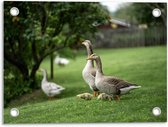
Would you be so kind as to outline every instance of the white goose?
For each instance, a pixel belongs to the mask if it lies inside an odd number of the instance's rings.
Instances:
[[[87,60],[87,62],[82,72],[83,79],[85,80],[85,81],[89,86],[92,91],[94,91],[93,95],[95,96],[97,95],[99,90],[97,88],[95,84],[96,68],[95,70],[93,60]],[[90,41],[88,40],[86,40],[83,42],[82,43],[86,48],[88,56],[89,57],[92,53],[93,55],[92,45]]]
[[[65,58],[63,58],[58,55],[57,55],[54,61],[54,63],[60,66],[64,66],[68,64],[69,64],[69,60]]]
[[[91,60],[95,60],[96,62],[96,67],[97,67],[95,80],[95,84],[96,86],[100,91],[101,92],[105,93],[112,96],[114,95],[117,99],[118,100],[120,100],[120,95],[122,95],[128,93],[129,93],[130,90],[136,89],[142,87],[132,83],[130,83],[124,80],[111,76],[105,76],[103,73],[102,69],[102,65],[100,57],[94,54],[91,55],[86,59]]]
[[[44,93],[49,97],[54,97],[54,96],[59,94],[66,88],[63,88],[63,87],[56,84],[57,83],[49,82],[47,80],[47,73],[45,69],[40,68],[39,71],[41,71],[43,75],[43,78],[41,83],[41,87]]]

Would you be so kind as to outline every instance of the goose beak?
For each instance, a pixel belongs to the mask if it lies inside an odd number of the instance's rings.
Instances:
[[[94,53],[89,56],[88,57],[86,60],[94,60],[94,56],[97,54]]]
[[[82,45],[85,45],[85,40],[83,43],[82,41]]]
[[[92,60],[92,57],[90,56],[85,60]]]

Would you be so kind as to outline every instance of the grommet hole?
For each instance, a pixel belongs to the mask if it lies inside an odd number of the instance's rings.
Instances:
[[[155,8],[154,10],[153,8],[152,15],[155,17],[160,17],[161,15],[161,10],[157,8]]]
[[[19,9],[16,7],[12,7],[10,10],[10,14],[13,16],[17,16],[19,13]]]
[[[12,108],[10,111],[10,115],[13,117],[17,117],[19,114],[19,110],[16,108]]]
[[[158,107],[154,107],[152,111],[153,115],[158,116],[161,114],[161,109]]]

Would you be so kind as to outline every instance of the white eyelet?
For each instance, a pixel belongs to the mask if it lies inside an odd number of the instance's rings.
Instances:
[[[12,7],[10,10],[10,14],[13,16],[17,16],[19,13],[19,9],[16,7]]]

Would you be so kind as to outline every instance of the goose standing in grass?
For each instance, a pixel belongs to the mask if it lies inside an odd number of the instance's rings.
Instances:
[[[99,90],[97,88],[95,84],[95,79],[96,71],[94,67],[94,63],[93,60],[87,60],[87,62],[82,72],[83,79],[85,80],[85,81],[89,86],[92,91],[94,91],[93,95],[96,96],[97,96]],[[82,43],[86,48],[88,56],[89,57],[92,53],[93,55],[93,51],[91,42],[88,40],[86,40],[83,42]]]
[[[95,60],[96,62],[96,71],[95,84],[96,86],[100,91],[101,92],[105,93],[112,96],[116,97],[117,100],[120,100],[120,95],[128,93],[129,91],[137,88],[138,88],[142,87],[135,84],[130,83],[124,80],[111,76],[105,76],[103,73],[102,69],[102,65],[100,57],[94,54],[93,54],[91,55],[86,59],[91,60]]]
[[[64,66],[68,64],[69,64],[69,60],[65,58],[62,58],[58,55],[57,55],[54,61],[54,63],[60,66]]]
[[[65,88],[63,88],[63,87],[56,84],[57,83],[49,82],[47,80],[47,74],[46,70],[41,68],[41,69],[38,70],[41,71],[43,75],[43,78],[41,83],[41,87],[44,93],[49,97],[50,97],[50,98],[55,96],[56,95],[60,94]]]

